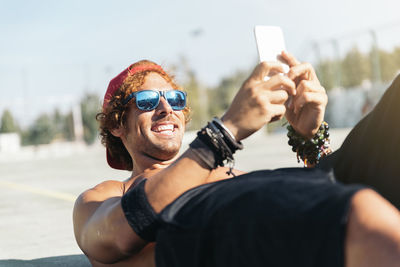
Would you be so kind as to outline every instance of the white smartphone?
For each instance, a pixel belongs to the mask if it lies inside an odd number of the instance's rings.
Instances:
[[[281,52],[285,50],[285,45],[283,33],[280,27],[274,26],[268,26],[258,25],[254,27],[254,32],[256,40],[257,48],[260,62],[266,61],[270,62],[275,61],[281,62],[285,73],[289,72],[289,66],[285,62],[281,60]]]
[[[288,73],[289,67],[281,58],[281,52],[286,50],[284,38],[283,33],[281,28],[277,26],[268,26],[258,25],[254,27],[254,32],[256,40],[257,48],[260,62],[266,61],[271,62],[277,61],[281,63],[283,68],[284,73]],[[292,96],[289,97],[285,104],[288,108],[292,102]],[[269,76],[264,77],[264,81],[268,81],[271,77]]]

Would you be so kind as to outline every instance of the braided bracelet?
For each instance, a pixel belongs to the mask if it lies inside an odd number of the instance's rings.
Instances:
[[[209,169],[213,169],[219,166],[225,166],[225,162],[229,165],[230,169],[229,173],[231,174],[233,169],[234,161],[233,155],[236,150],[244,148],[241,142],[237,142],[234,137],[230,132],[223,124],[221,120],[213,118],[215,119],[211,122],[210,122],[203,128],[197,133],[197,138],[189,145],[193,152],[207,165]]]
[[[308,166],[318,164],[320,159],[326,155],[331,153],[330,145],[329,132],[328,133],[329,127],[328,123],[323,122],[319,128],[317,132],[312,138],[308,140],[296,132],[292,126],[290,125],[287,126],[289,139],[288,144],[292,147],[292,151],[297,153],[297,159],[300,163],[300,159],[304,162],[304,166]]]

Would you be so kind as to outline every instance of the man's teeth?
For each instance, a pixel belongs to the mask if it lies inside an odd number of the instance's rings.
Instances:
[[[154,128],[156,129],[153,129],[157,132],[166,131],[173,131],[174,127],[172,124],[170,125],[160,125]]]

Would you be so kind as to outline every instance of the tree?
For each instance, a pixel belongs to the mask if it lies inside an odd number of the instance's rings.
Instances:
[[[100,110],[100,99],[98,95],[90,93],[87,93],[82,99],[80,103],[81,109],[82,119],[84,134],[84,141],[88,144],[92,144],[95,140],[97,135],[97,131],[98,127],[96,119],[96,115]]]
[[[187,129],[191,130],[198,129],[203,126],[209,117],[207,106],[208,93],[206,89],[199,81],[196,74],[190,66],[187,58],[183,55],[181,55],[177,63],[172,65],[169,69],[183,78],[179,79],[184,89],[187,93],[188,99],[188,103],[187,103],[190,108],[190,121],[187,126]]]
[[[52,118],[52,120],[54,127],[55,134],[54,139],[57,139],[67,141],[72,141],[75,139],[74,132],[73,117],[72,112],[70,112],[64,115],[60,112],[58,108],[56,108],[53,113]]]
[[[48,144],[52,141],[54,137],[56,132],[55,127],[53,121],[50,117],[50,116],[46,114],[42,114],[35,120],[32,126],[30,126],[28,130],[22,133],[22,141],[23,145],[31,145]]]
[[[395,47],[395,48],[392,53],[393,59],[395,63],[395,71],[398,72],[400,71],[400,47]]]
[[[352,87],[360,85],[362,81],[370,77],[370,69],[371,71],[369,60],[360,52],[355,45],[346,55],[342,62],[341,66],[342,70],[341,71],[342,75],[341,76],[341,85],[345,87]]]
[[[64,120],[63,116],[57,107],[54,111],[52,118],[54,127],[55,135],[55,139],[64,139],[63,136],[63,126]]]
[[[202,89],[200,84],[196,77],[195,73],[192,71],[188,71],[186,75],[188,76],[188,81],[183,85],[188,95],[188,104],[191,109],[191,120],[188,126],[188,129],[199,129],[205,123],[208,118],[208,114],[207,110],[205,106],[204,99],[207,99],[207,95],[201,95],[203,94],[207,94],[207,91]]]
[[[338,64],[333,61],[328,59],[325,59],[320,62],[316,67],[316,71],[317,75],[319,78],[321,83],[324,87],[327,91],[328,90],[332,89],[335,85],[335,64]]]
[[[226,77],[222,79],[218,86],[210,90],[209,99],[209,113],[213,116],[219,116],[226,110],[227,110],[234,97],[247,77],[249,73],[246,71],[236,71],[233,75]]]
[[[1,120],[0,133],[5,133],[18,132],[19,128],[18,127],[14,121],[13,117],[11,113],[7,108],[6,110],[4,110]]]
[[[64,139],[68,141],[73,141],[75,140],[74,129],[73,116],[72,112],[69,112],[63,119],[63,128],[62,130]]]
[[[392,80],[398,69],[399,63],[400,62],[396,62],[396,50],[395,50],[391,53],[386,51],[380,50],[379,49],[379,54],[381,73],[381,77],[383,82],[387,82]]]

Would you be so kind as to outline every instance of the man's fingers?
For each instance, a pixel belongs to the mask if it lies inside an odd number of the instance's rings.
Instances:
[[[304,93],[298,96],[293,100],[294,112],[296,114],[306,105],[315,105],[313,106],[325,105],[327,101],[327,98],[325,94],[323,94],[316,92],[304,92]]]
[[[270,106],[270,110],[271,118],[269,122],[271,122],[282,119],[285,114],[286,110],[285,106],[281,104],[271,104]]]
[[[287,92],[284,90],[277,90],[273,91],[270,91],[269,94],[269,100],[271,104],[284,104],[287,100],[289,96]]]
[[[282,51],[281,55],[281,59],[289,65],[289,67],[291,67],[301,64],[300,61],[299,61],[291,54],[285,51]]]
[[[304,92],[316,92],[325,94],[325,89],[320,84],[315,82],[316,81],[302,80],[297,87],[296,91],[298,96],[299,96]]]
[[[293,80],[295,80],[299,78],[307,80],[318,80],[318,79],[312,66],[308,63],[301,63],[303,64],[296,65],[290,68],[289,72],[288,73],[288,77]]]
[[[294,82],[286,76],[282,75],[275,75],[271,77],[271,79],[264,83],[265,87],[268,86],[269,89],[272,90],[285,90],[290,95],[296,95],[296,86]]]
[[[266,62],[264,61],[257,65],[250,77],[250,79],[254,79],[258,81],[264,81],[264,77],[265,77],[272,74],[279,73],[283,73],[283,68],[281,63],[277,62]]]
[[[327,96],[324,88],[314,81],[302,80],[299,84],[297,88],[297,93],[292,102],[289,108],[294,108],[294,113],[298,113],[301,108],[305,105],[311,104],[314,105],[326,105],[327,101]]]

